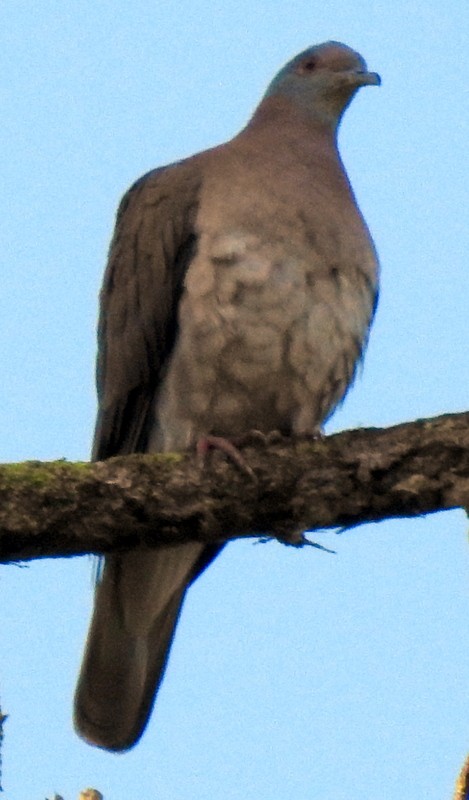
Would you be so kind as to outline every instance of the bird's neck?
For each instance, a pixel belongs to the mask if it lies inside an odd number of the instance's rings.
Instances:
[[[255,169],[260,170],[259,159],[273,169],[298,182],[306,178],[309,184],[311,175],[315,175],[315,180],[321,180],[335,196],[341,196],[348,203],[354,196],[338,150],[337,141],[337,126],[332,126],[304,112],[303,108],[280,95],[264,98],[248,124],[232,141],[236,151],[242,153],[246,163],[256,164]]]
[[[339,182],[343,181],[342,164],[337,146],[337,129],[307,115],[302,108],[280,96],[272,96],[264,99],[245,128],[235,138],[243,149],[249,150],[252,145],[257,153],[262,153],[265,158],[270,160],[286,169],[295,164],[313,167],[317,170],[328,169],[330,177],[337,173]]]
[[[263,129],[271,131],[276,128],[282,137],[290,130],[297,137],[302,135],[335,149],[337,140],[337,134],[340,118],[332,118],[328,115],[322,115],[317,112],[301,105],[280,94],[265,97],[256,110],[253,116],[244,130],[248,132],[253,131],[258,135]]]

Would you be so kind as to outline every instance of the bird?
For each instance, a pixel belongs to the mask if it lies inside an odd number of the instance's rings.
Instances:
[[[357,203],[338,151],[337,132],[344,112],[359,88],[382,82],[357,52],[340,42],[330,41],[301,51],[276,74],[247,125],[230,141],[147,173],[130,187],[119,206],[100,298],[97,369],[98,409],[92,458],[101,461],[117,454],[171,452],[228,446],[249,431],[277,432],[294,437],[316,435],[350,388],[365,350],[378,296],[379,264],[375,245]],[[115,752],[128,750],[138,741],[146,727],[166,666],[174,632],[187,589],[219,553],[221,546],[192,542],[108,554],[95,589],[94,609],[75,697],[74,723],[77,731],[88,743]]]

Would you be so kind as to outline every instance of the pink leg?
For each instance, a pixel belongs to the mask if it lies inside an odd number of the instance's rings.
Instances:
[[[196,452],[201,465],[205,464],[207,455],[210,449],[217,449],[224,453],[232,462],[238,466],[241,471],[248,475],[254,480],[256,480],[255,474],[235,445],[228,438],[212,435],[207,435],[197,439]]]

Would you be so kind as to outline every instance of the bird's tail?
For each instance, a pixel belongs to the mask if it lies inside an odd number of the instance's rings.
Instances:
[[[194,576],[204,545],[191,543],[174,547],[140,550],[106,557],[102,576],[97,586],[94,611],[75,697],[75,726],[79,734],[90,743],[110,750],[119,751],[128,749],[139,739],[145,727],[159,686],[162,679],[177,621],[187,587]]]

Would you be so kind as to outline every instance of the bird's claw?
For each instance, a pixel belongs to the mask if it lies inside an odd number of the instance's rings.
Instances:
[[[196,453],[200,467],[204,467],[206,463],[207,455],[210,449],[216,449],[222,452],[245,474],[250,477],[253,481],[257,481],[256,475],[234,443],[225,437],[210,435],[206,435],[198,439],[196,446]]]

